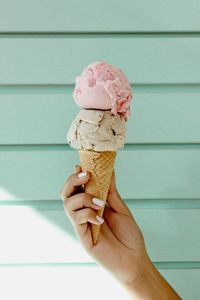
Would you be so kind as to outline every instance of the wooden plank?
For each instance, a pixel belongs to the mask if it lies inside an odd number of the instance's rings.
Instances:
[[[169,0],[165,2],[161,1],[151,0],[147,1],[143,0],[125,1],[127,2],[116,1],[103,2],[87,0],[83,2],[57,0],[59,1],[49,0],[47,6],[46,2],[18,0],[17,2],[13,0],[1,0],[0,23],[1,32],[79,32],[120,32],[156,32],[154,31],[169,32],[200,31],[199,11],[200,7],[199,2],[195,0],[188,1],[184,0]]]
[[[129,299],[127,294],[118,283],[117,281],[113,279],[109,273],[97,266],[77,265],[79,266],[69,266],[51,267],[47,266],[33,267],[28,267],[24,266],[18,267],[0,268],[0,274],[1,286],[0,295],[2,299],[7,300],[18,298],[22,300],[45,299],[53,300],[58,298],[61,300],[65,300],[67,295],[71,295],[76,300],[82,298],[92,300],[94,299],[94,291],[98,291],[95,295],[95,299],[100,300],[105,297],[105,292],[108,297],[118,300],[123,299]],[[199,288],[200,274],[200,269],[194,270],[189,269],[183,270],[160,270],[161,274],[165,277],[176,290],[183,299],[198,300],[200,290]],[[103,286],[103,290],[99,288],[99,282]],[[110,288],[112,285],[112,291]]]
[[[2,205],[0,211],[0,234],[1,238],[0,259],[0,264],[23,263],[83,263],[93,262],[93,260],[85,251],[77,240],[73,229],[63,209],[59,209],[37,208],[29,206]],[[132,212],[144,235],[146,245],[150,256],[153,261],[160,262],[171,261],[175,262],[200,261],[200,239],[196,238],[200,235],[200,209],[136,209],[132,210],[130,206]]]
[[[196,270],[160,270],[161,273],[176,290],[182,298],[183,299],[189,299],[194,300],[198,299],[198,296],[200,292],[199,284],[200,278],[200,270],[198,269]]]
[[[73,88],[44,89],[44,91],[38,87],[39,91],[35,88],[23,89],[16,89],[2,88],[2,94],[0,94],[0,144],[66,144],[66,134],[71,122],[79,110],[75,104],[72,96]],[[200,143],[200,137],[199,133],[200,123],[200,90],[180,91],[168,92],[163,86],[163,90],[146,91],[136,87],[134,99],[132,105],[132,115],[127,124],[127,143]]]
[[[199,198],[200,192],[200,167],[200,147],[189,147],[185,146],[176,148],[176,146],[162,147],[157,146],[147,147],[139,147],[141,146],[119,152],[116,161],[116,171],[119,190],[123,198],[130,199],[164,199],[169,198],[173,199],[178,198]],[[1,164],[0,177],[1,187],[0,200],[49,200],[60,199],[60,191],[66,179],[73,171],[75,165],[79,160],[77,151],[68,150],[63,147],[41,147],[18,147],[1,149],[0,154],[0,166]]]
[[[18,36],[2,35],[0,39],[0,64],[1,68],[0,77],[0,84],[73,84],[75,78],[89,63],[103,59],[123,69],[131,83],[137,84],[154,83],[179,83],[183,84],[188,83],[200,83],[200,40],[199,35],[195,36],[153,35],[109,35],[103,34],[98,36],[89,34],[81,35],[66,34],[61,36],[57,35],[38,35]]]

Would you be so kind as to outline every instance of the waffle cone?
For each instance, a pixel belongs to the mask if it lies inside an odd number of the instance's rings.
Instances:
[[[85,187],[85,192],[90,194],[97,198],[104,200],[106,202],[108,192],[111,180],[116,155],[116,151],[103,151],[99,152],[90,150],[79,150],[79,154],[82,171],[88,171],[90,174],[90,178]],[[100,229],[100,225],[91,224],[91,229],[92,233],[93,243],[96,244],[97,242]],[[102,209],[98,210],[98,215],[102,218],[105,205]]]

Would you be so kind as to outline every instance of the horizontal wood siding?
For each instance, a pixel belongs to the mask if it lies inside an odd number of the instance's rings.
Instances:
[[[190,3],[186,0],[169,0],[165,2],[153,0],[126,0],[125,2],[113,0],[100,2],[95,0],[75,1],[53,0],[43,1],[37,0],[33,1],[19,0],[17,2],[13,0],[1,0],[0,21],[0,28],[2,32],[85,32],[95,32],[93,33],[104,32],[150,32],[196,32],[200,31],[200,25],[199,14],[200,4],[198,0],[190,0]]]
[[[4,35],[2,34],[0,40],[0,63],[1,67],[0,78],[0,85],[6,84],[72,84],[76,75],[80,73],[84,67],[92,61],[105,60],[122,68],[132,84],[153,84],[157,83],[161,84],[181,84],[190,83],[200,84],[200,39],[199,34],[196,36],[179,35],[143,35],[133,34],[129,35],[119,34],[102,34],[98,35],[92,34],[81,34],[77,35],[65,34],[59,36],[55,34],[37,35]]]

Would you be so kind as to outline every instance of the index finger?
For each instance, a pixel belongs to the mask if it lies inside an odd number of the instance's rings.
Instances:
[[[77,187],[84,185],[89,179],[89,173],[87,172],[81,172],[81,168],[80,166],[76,166],[75,171],[75,173],[68,177],[67,181],[65,182],[61,192],[61,199],[64,201],[69,197],[74,194],[75,190],[76,192]]]

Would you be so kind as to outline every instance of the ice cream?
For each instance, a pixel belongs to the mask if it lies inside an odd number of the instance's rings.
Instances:
[[[76,76],[76,83],[73,95],[75,102],[81,109],[73,121],[67,133],[67,140],[70,146],[79,150],[80,161],[83,172],[87,170],[90,174],[90,179],[84,187],[86,192],[102,200],[106,201],[117,151],[118,149],[123,147],[125,143],[126,133],[126,123],[130,115],[130,105],[132,97],[132,90],[127,78],[121,69],[102,61],[89,64],[83,71],[80,76]],[[100,229],[100,225],[91,224],[91,228],[93,243],[97,244]],[[103,215],[104,207],[98,211],[99,217]]]
[[[85,150],[106,151],[116,151],[120,148],[124,146],[125,141],[126,129],[126,122],[123,116],[119,114],[112,115],[110,111],[92,110],[88,110],[82,109],[77,115],[73,121],[67,135],[67,139],[70,146],[78,150],[85,149]]]
[[[132,94],[131,87],[128,80],[122,70],[121,70],[103,61],[101,62],[95,62],[88,65],[83,71],[81,75],[76,77],[76,85],[73,94],[75,101],[80,108],[91,109],[110,110],[115,116],[118,112],[124,115],[126,119],[130,116],[130,105]]]

